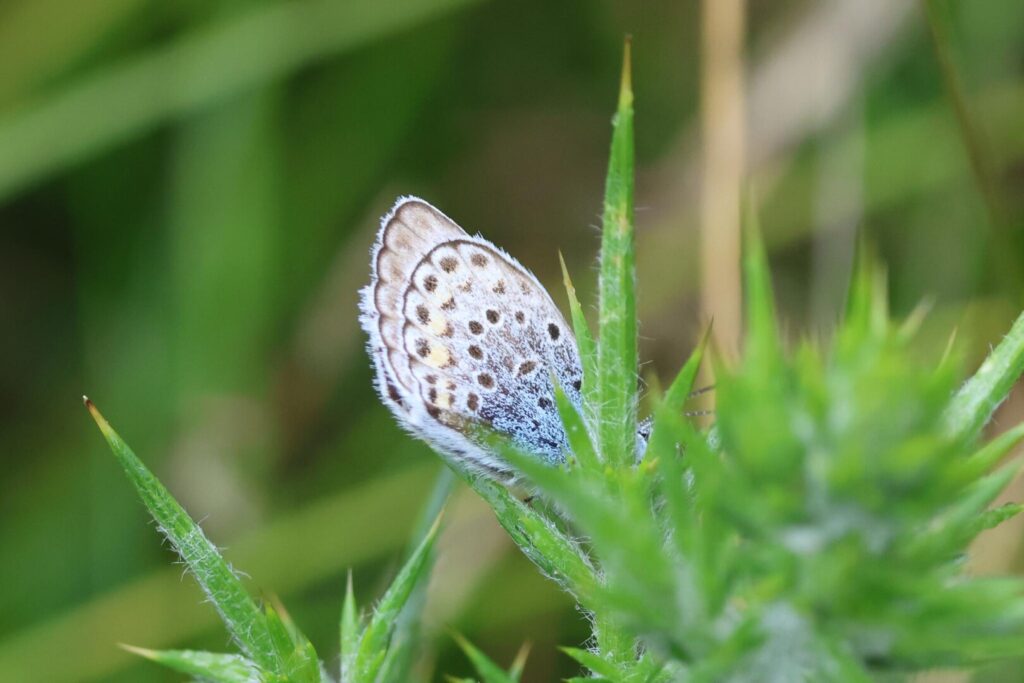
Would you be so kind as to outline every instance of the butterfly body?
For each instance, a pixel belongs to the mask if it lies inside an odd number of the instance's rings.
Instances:
[[[470,236],[452,220],[422,199],[402,197],[383,218],[372,253],[370,283],[360,291],[360,321],[369,338],[368,349],[376,370],[375,385],[384,403],[405,427],[434,447],[478,471],[503,478],[511,468],[490,448],[474,425],[483,426],[511,439],[517,447],[551,464],[564,462],[569,446],[555,403],[553,377],[578,409],[581,404],[582,365],[572,331],[550,297],[534,276],[504,251],[479,236]]]

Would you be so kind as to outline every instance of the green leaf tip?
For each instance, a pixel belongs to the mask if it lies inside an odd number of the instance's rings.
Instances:
[[[668,391],[663,398],[663,402],[669,410],[682,411],[685,401],[689,398],[707,347],[713,326],[709,323],[691,354],[671,384]]]
[[[282,663],[274,648],[264,615],[246,591],[240,580],[216,548],[166,488],[113,429],[91,401],[85,396],[83,401],[135,490],[165,536],[183,560],[219,613],[226,626],[245,655],[261,668],[275,672],[281,671]]]
[[[525,642],[520,648],[515,657],[509,669],[509,673],[517,682],[521,675],[533,645],[529,642]]]
[[[771,358],[779,352],[779,343],[776,326],[776,315],[771,275],[756,207],[756,202],[752,191],[748,190],[743,202],[743,271],[747,352],[761,358]]]
[[[452,631],[451,636],[466,655],[482,679],[483,683],[517,683],[518,679],[517,669],[521,664],[513,663],[512,668],[508,673],[504,670],[480,650],[473,645],[470,641],[457,632]],[[520,658],[517,654],[517,663]],[[522,649],[519,654],[522,655]]]
[[[959,390],[947,410],[947,426],[951,434],[967,439],[974,438],[990,420],[995,410],[1005,398],[1024,370],[1024,312],[1016,320],[1004,338],[988,356],[975,373]]]
[[[847,343],[858,345],[866,334],[880,334],[889,323],[887,275],[874,246],[862,234],[857,242],[852,273],[845,306],[844,325],[845,337],[851,340]],[[920,316],[926,311],[922,310]]]
[[[575,308],[579,307],[579,303],[575,287],[573,283],[561,250],[559,250],[558,254],[563,280],[563,284],[566,290],[570,303],[571,312],[575,313]]]
[[[187,650],[154,650],[119,644],[120,648],[177,672],[190,675],[195,680],[209,681],[213,683],[248,683],[259,680],[266,680],[259,669],[251,661],[240,655]],[[268,680],[279,680],[276,676]]]
[[[354,590],[352,571],[349,569],[347,577],[345,597],[343,601],[340,628],[340,646],[341,676],[342,680],[348,680],[354,673],[354,661],[361,636],[360,626]]]
[[[596,359],[595,342],[577,295],[576,290],[570,276],[562,253],[559,250],[559,258],[565,287],[569,303],[571,320],[583,368],[583,385],[584,403],[590,403],[589,397],[594,395],[597,381],[596,374]]]
[[[624,38],[623,57],[623,61],[620,85],[619,103],[618,104],[620,110],[626,108],[631,107],[633,103],[633,94],[631,78],[632,64],[631,56],[632,36],[628,34]]]
[[[411,554],[377,604],[359,637],[357,645],[343,632],[342,645],[346,652],[353,652],[351,661],[343,657],[343,667],[350,666],[355,681],[376,681],[384,664],[391,639],[397,625],[399,616],[417,585],[428,577],[433,546],[437,536],[444,510],[442,509],[435,519],[426,535]],[[343,629],[347,629],[345,621],[351,626],[353,622],[345,614],[350,603],[347,596],[343,612]]]
[[[115,441],[120,441],[120,438],[100,412],[96,405],[87,396],[83,395],[83,402],[90,415],[99,428],[105,438],[112,447]]]
[[[618,667],[607,661],[598,653],[578,648],[570,647],[560,647],[559,649],[564,653],[587,668],[593,673],[611,680],[618,680],[622,677]]]
[[[604,461],[613,466],[625,466],[634,460],[636,432],[637,331],[635,285],[634,206],[635,166],[632,99],[630,84],[630,54],[627,40],[618,110],[614,118],[609,162],[605,188],[599,282],[599,343],[597,347],[597,385],[595,393],[599,448]]]
[[[125,651],[150,660],[156,660],[158,656],[158,652],[154,650],[130,645],[123,643],[118,643],[116,646]],[[88,398],[83,397],[87,403],[88,403]]]

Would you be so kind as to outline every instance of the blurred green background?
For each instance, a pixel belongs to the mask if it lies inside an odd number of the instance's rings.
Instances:
[[[363,602],[385,587],[440,465],[427,448],[404,435],[374,396],[356,310],[356,291],[368,278],[368,252],[379,217],[398,194],[419,194],[520,258],[563,303],[556,251],[562,250],[584,301],[593,301],[596,233],[623,34],[633,33],[637,100],[639,304],[645,377],[674,372],[709,316],[736,303],[701,294],[702,275],[736,254],[702,252],[701,223],[715,185],[701,184],[706,132],[717,125],[707,68],[717,42],[704,35],[708,2],[408,0],[141,3],[137,0],[8,0],[0,5],[0,453],[0,670],[7,681],[161,681],[178,679],[117,649],[119,641],[147,647],[229,647],[214,613],[164,546],[79,401],[86,392],[261,593],[278,595],[332,666],[345,572],[351,567]],[[857,231],[867,235],[889,267],[894,312],[905,316],[924,298],[933,304],[921,344],[941,349],[952,330],[975,362],[1024,306],[1024,2],[935,2],[940,40],[934,42],[924,5],[906,0],[749,1],[744,11],[742,163],[756,188],[787,334],[826,335],[840,307]],[[462,490],[452,502],[427,616],[441,673],[470,673],[444,629],[454,627],[506,664],[524,640],[534,643],[525,681],[549,681],[576,671],[555,645],[579,645],[588,629],[575,609],[513,549],[481,504]],[[971,563],[979,572],[1024,571],[1020,525],[1009,524],[977,549]],[[1002,427],[1024,420],[1024,402],[1018,391],[996,419]]]

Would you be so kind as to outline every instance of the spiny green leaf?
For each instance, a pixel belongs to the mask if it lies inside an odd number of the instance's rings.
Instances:
[[[269,672],[282,673],[283,662],[277,657],[272,639],[264,616],[227,563],[214,546],[168,491],[138,458],[107,422],[89,399],[85,398],[85,404],[131,482],[162,531],[182,558],[219,613],[229,631],[245,654],[262,669]]]
[[[376,679],[384,660],[389,640],[394,629],[397,617],[419,581],[425,577],[432,549],[440,524],[440,515],[426,536],[401,569],[377,605],[365,629],[361,635],[353,664],[356,681],[370,683]]]
[[[598,471],[601,465],[583,417],[578,413],[576,408],[568,398],[552,373],[552,382],[555,389],[556,405],[572,451],[578,460],[580,467],[590,471]]]
[[[847,295],[846,310],[840,336],[841,342],[854,346],[861,343],[870,335],[879,335],[888,323],[886,286],[883,272],[875,254],[865,238],[861,237],[858,243],[854,267]]]
[[[637,334],[635,288],[635,259],[633,233],[634,189],[633,98],[631,86],[630,42],[626,41],[621,84],[617,112],[615,116],[604,204],[599,286],[600,294],[597,412],[600,451],[605,462],[618,466],[630,465],[635,459],[637,399]]]
[[[975,437],[989,420],[997,407],[1005,398],[1024,370],[1024,312],[1017,319],[1006,336],[988,356],[972,377],[963,385],[950,404],[946,414],[949,432],[955,436],[966,440]]]
[[[460,463],[451,459],[446,459],[450,467],[464,479],[491,507],[498,521],[527,558],[534,562],[545,576],[552,579],[580,601],[585,601],[591,596],[598,581],[595,570],[585,552],[576,541],[570,538],[551,521],[530,506],[517,498],[504,486],[488,478],[472,474]],[[501,442],[496,439],[492,447],[501,449]]]
[[[283,611],[279,612],[268,603],[265,607],[266,621],[279,659],[282,663],[281,675],[290,683],[320,683],[320,669],[319,660],[311,643],[294,625]]]
[[[967,531],[972,538],[983,531],[991,529],[1008,520],[1018,515],[1024,508],[1024,504],[1016,503],[1007,503],[1000,506],[986,510],[979,515],[977,519],[975,528]]]
[[[661,443],[664,439],[664,434],[658,434],[659,430],[664,431],[664,426],[659,427],[658,415],[678,414],[683,412],[686,401],[689,397],[698,371],[700,367],[710,332],[709,327],[673,381],[655,413],[655,418],[648,444],[656,442]],[[674,442],[663,451],[667,453],[674,450]]]
[[[528,455],[508,447],[501,452],[505,458],[528,476],[530,481],[571,512],[573,521],[587,534],[601,557],[606,580],[599,590],[600,596],[593,604],[581,599],[581,605],[596,610],[598,619],[595,630],[602,653],[635,660],[635,637],[623,631],[617,615],[601,610],[602,601],[614,600],[635,605],[652,621],[664,615],[665,595],[670,592],[672,570],[662,549],[662,532],[645,512],[650,502],[639,490],[640,475],[623,471],[618,472],[619,486],[614,493],[607,488],[605,477],[582,470],[568,471],[544,465]]]
[[[681,557],[691,557],[700,552],[692,546],[697,542],[699,518],[695,502],[695,496],[686,480],[686,469],[683,464],[682,442],[678,438],[682,428],[678,423],[682,421],[681,417],[663,406],[659,406],[656,413],[656,425],[648,446],[648,455],[656,457],[647,459],[658,467],[658,480],[661,496],[665,503],[661,511],[665,519],[665,528],[679,549]]]
[[[635,590],[616,590],[606,585],[602,587],[602,605],[599,605],[593,615],[593,635],[597,648],[606,660],[616,663],[627,669],[636,664],[637,639],[636,635],[637,631],[627,626],[619,613],[622,604],[631,602],[635,604],[643,603],[643,597]],[[648,610],[642,606],[636,611],[643,612]],[[629,579],[617,583],[626,584]]]
[[[483,683],[518,683],[518,677],[514,677],[505,671],[466,639],[455,632],[453,637],[472,663],[474,667],[482,678]]]
[[[993,467],[1015,447],[1024,437],[1024,422],[1008,430],[992,440],[968,458],[964,463],[963,467],[966,471],[966,478],[972,480],[988,471]]]
[[[141,656],[181,673],[216,683],[251,683],[262,680],[258,667],[251,661],[240,655],[184,650],[166,650],[158,651],[127,646],[122,646],[125,650]]]
[[[690,396],[703,356],[710,333],[712,327],[708,326],[697,345],[671,384],[662,401],[663,405],[669,410],[679,412],[683,410],[685,402]]]
[[[429,579],[437,554],[435,549],[430,555],[423,577],[417,584],[398,617],[381,670],[379,683],[406,683],[412,676],[411,672],[421,642],[421,618],[426,601]],[[430,531],[433,522],[442,512],[455,482],[454,473],[447,468],[442,468],[422,512],[413,535],[409,554],[414,553],[417,546]]]
[[[287,661],[294,647],[290,634],[279,616],[269,604],[264,604],[264,613],[269,632],[278,658],[283,662]]]
[[[658,449],[659,486],[665,505],[666,529],[679,553],[676,580],[680,593],[690,597],[683,612],[679,616],[679,629],[683,635],[679,644],[685,652],[696,653],[709,649],[708,630],[709,619],[723,608],[732,568],[725,554],[725,548],[732,538],[716,511],[716,496],[722,484],[723,477],[718,456],[708,447],[706,439],[679,415],[659,407],[660,427],[652,440],[652,446]],[[692,476],[692,483],[687,484],[687,472]],[[673,452],[679,444],[682,453]]]
[[[572,323],[584,373],[583,387],[584,404],[589,405],[596,404],[596,389],[597,385],[596,368],[596,345],[569,274],[563,256],[559,252],[559,258],[563,276],[563,280],[569,302]]]
[[[528,476],[531,482],[539,487],[556,501],[566,506],[571,512],[573,520],[591,535],[594,544],[607,544],[610,551],[617,547],[625,554],[637,540],[640,534],[630,532],[629,520],[623,519],[623,510],[616,500],[611,500],[602,478],[583,471],[568,471],[541,463],[529,455],[508,446],[502,453],[505,458]]]
[[[560,648],[563,652],[594,673],[612,680],[618,680],[621,676],[621,672],[617,666],[607,661],[598,654],[592,651],[569,647]],[[594,680],[589,678],[585,680]]]
[[[351,570],[347,576],[346,592],[341,614],[340,637],[341,681],[350,681],[354,675],[355,657],[361,636],[361,628],[359,622]]]
[[[1019,471],[1023,461],[1017,460],[1008,463],[992,473],[984,477],[970,487],[963,500],[957,504],[956,508],[960,514],[980,514],[984,508],[990,505]]]

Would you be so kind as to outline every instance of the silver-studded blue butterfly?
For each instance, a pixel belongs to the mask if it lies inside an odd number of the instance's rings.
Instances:
[[[434,447],[479,472],[504,478],[511,470],[472,426],[480,424],[507,437],[519,448],[553,464],[565,462],[569,444],[554,400],[553,375],[572,403],[580,408],[583,373],[575,337],[555,304],[536,278],[503,250],[479,236],[471,236],[441,212],[420,198],[402,197],[383,218],[372,253],[370,282],[360,293],[361,324],[369,336],[368,348],[376,370],[375,385],[382,399],[402,425]]]

